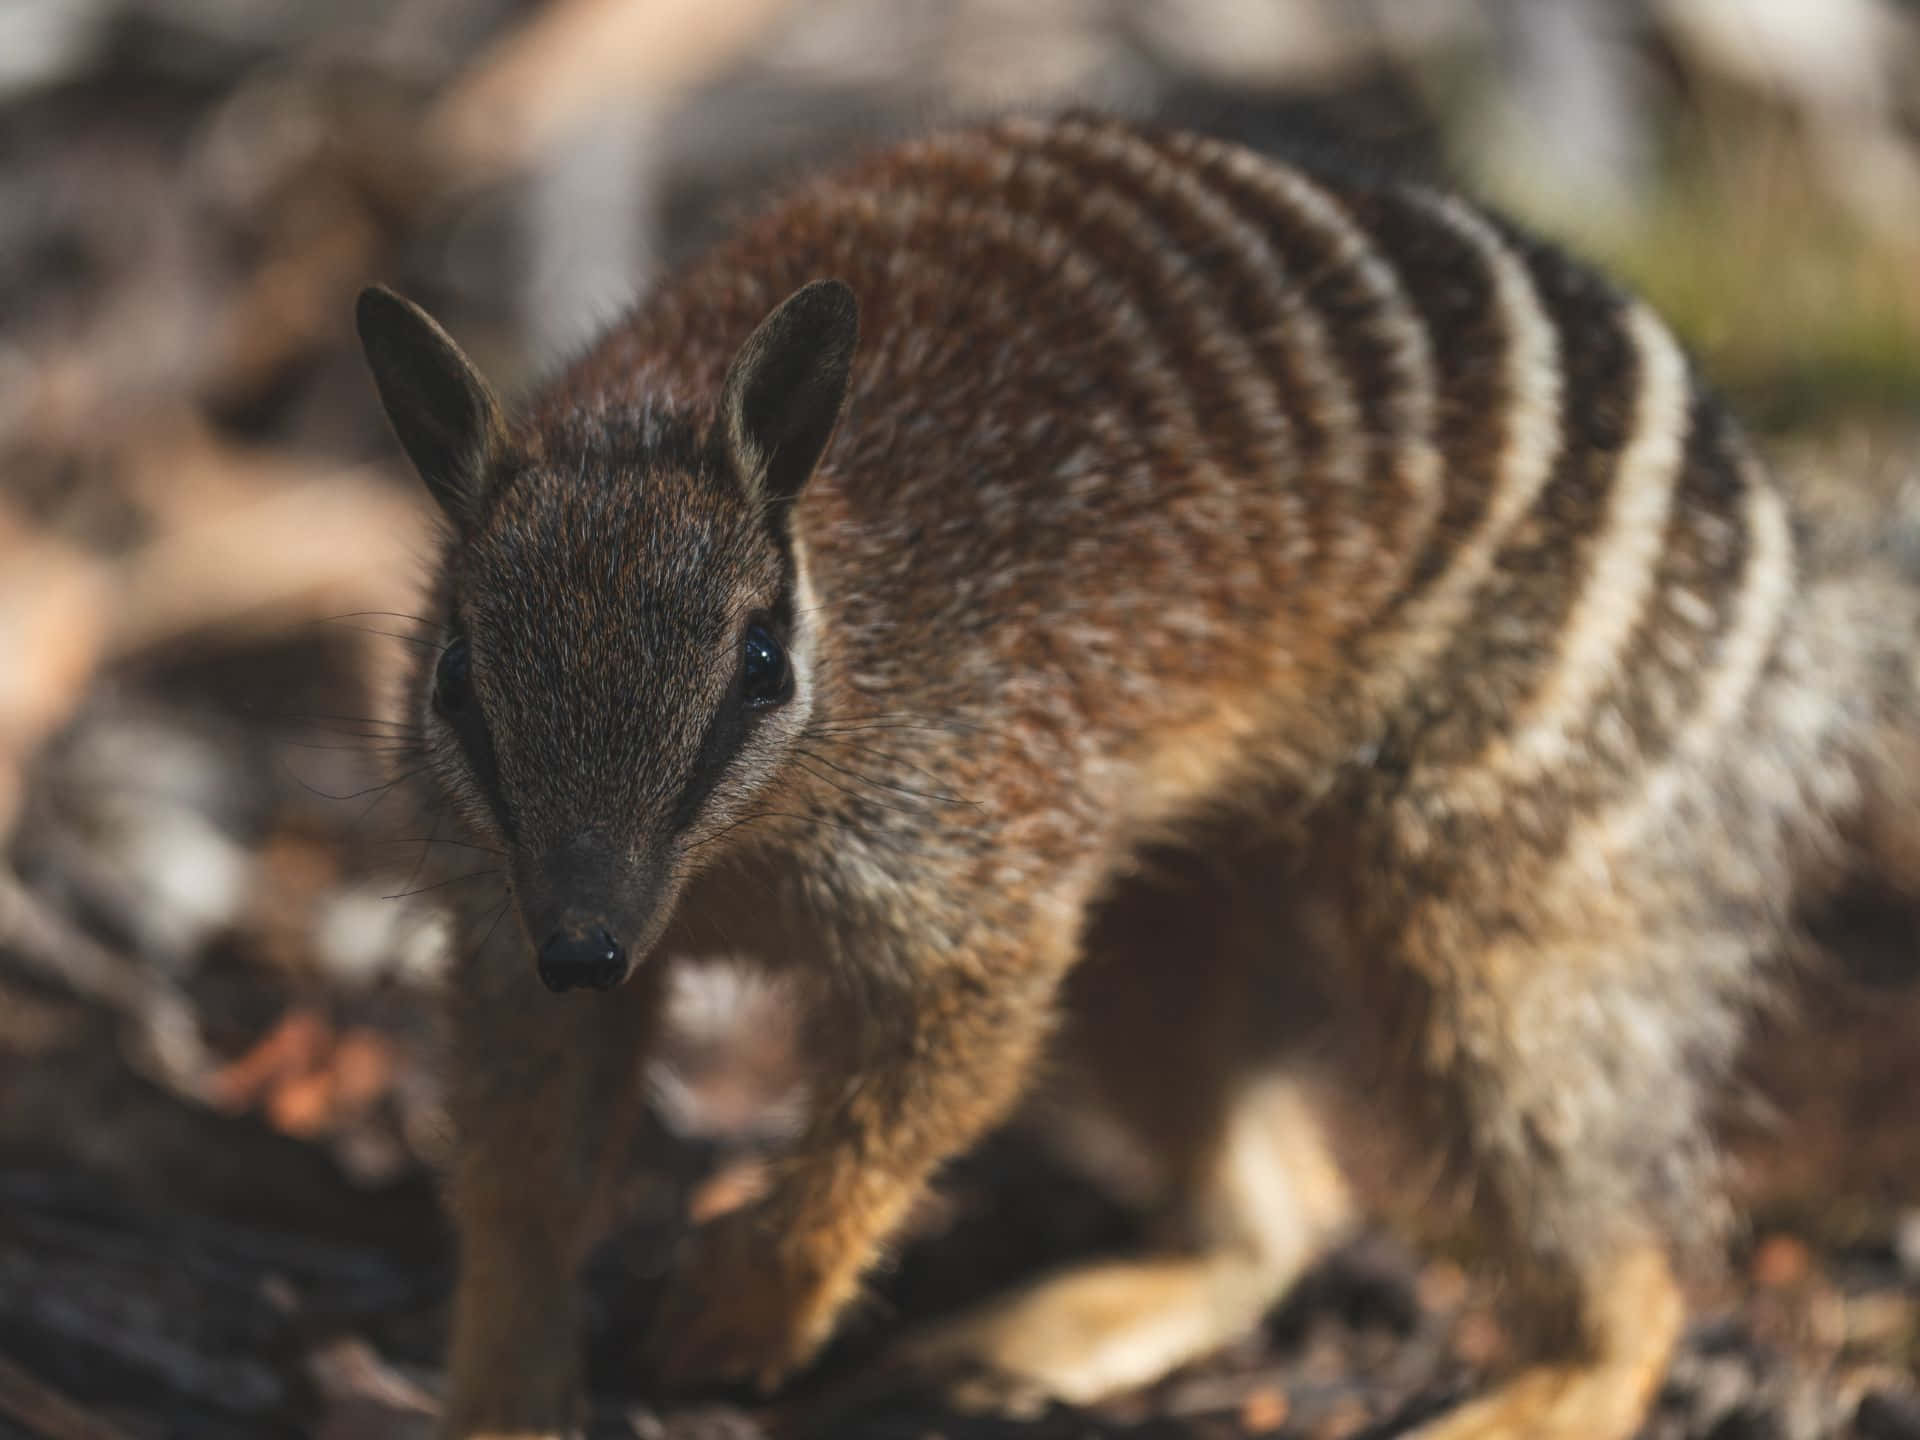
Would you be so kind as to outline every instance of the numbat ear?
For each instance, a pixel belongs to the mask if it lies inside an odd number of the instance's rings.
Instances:
[[[724,384],[720,417],[723,440],[736,470],[754,497],[791,501],[804,486],[831,440],[845,401],[858,332],[858,307],[851,289],[836,280],[820,280],[803,287],[774,309],[735,355]]]
[[[456,524],[464,524],[472,515],[490,460],[503,444],[504,428],[497,402],[483,377],[440,326],[422,309],[385,288],[364,289],[356,305],[357,331],[386,413],[398,439],[435,500]]]

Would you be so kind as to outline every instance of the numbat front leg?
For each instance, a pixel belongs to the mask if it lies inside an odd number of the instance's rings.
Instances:
[[[584,1337],[578,1272],[581,1262],[611,1222],[612,1181],[642,1104],[638,1077],[653,1030],[658,997],[658,972],[641,975],[621,995],[596,1005],[545,993],[515,938],[493,941],[471,960],[467,989],[456,1004],[452,1106],[457,1144],[447,1195],[459,1242],[459,1276],[454,1305],[448,1400],[440,1431],[446,1440],[556,1440],[579,1433],[584,1411],[579,1372]]]
[[[1051,995],[1070,951],[1021,942],[1002,952],[955,957],[919,973],[875,963],[870,974],[899,973],[905,982],[897,994],[867,995],[843,1073],[826,1076],[821,1091],[834,1097],[780,1165],[766,1197],[697,1231],[648,1341],[649,1368],[666,1385],[742,1380],[769,1389],[804,1364],[825,1343],[880,1248],[897,1230],[935,1165],[975,1141],[1017,1098],[1047,1024]]]

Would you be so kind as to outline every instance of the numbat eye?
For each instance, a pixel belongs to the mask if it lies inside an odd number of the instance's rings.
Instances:
[[[778,704],[789,698],[792,689],[790,668],[785,650],[771,632],[762,624],[755,623],[748,626],[743,643],[742,695],[748,703],[763,706]]]
[[[472,699],[470,686],[468,645],[464,636],[454,638],[443,650],[436,668],[433,701],[437,709],[448,719],[456,719],[469,709]]]

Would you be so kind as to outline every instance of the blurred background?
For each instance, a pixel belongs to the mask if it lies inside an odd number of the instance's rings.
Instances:
[[[854,148],[983,111],[1096,103],[1269,145],[1300,136],[1456,178],[1609,265],[1666,310],[1811,504],[1920,483],[1920,5],[1908,0],[233,0],[0,0],[0,949],[0,1436],[424,1435],[434,1406],[448,1266],[429,1173],[445,1142],[433,1061],[446,887],[491,880],[437,863],[384,764],[397,739],[387,703],[434,540],[425,502],[387,435],[349,333],[355,291],[379,279],[425,302],[500,384],[522,386],[779,181]],[[1870,915],[1836,932],[1850,962],[1775,1059],[1745,1153],[1757,1212],[1721,1306],[1689,1340],[1652,1435],[1920,1437],[1920,998],[1911,919]],[[1470,1272],[1373,1237],[1335,1262],[1240,1352],[1098,1414],[974,1428],[906,1401],[840,1410],[826,1432],[792,1406],[658,1415],[604,1380],[596,1434],[752,1436],[777,1428],[841,1435],[1379,1435],[1499,1357],[1504,1341]],[[729,1204],[751,1150],[793,1112],[778,996],[714,972],[682,987],[682,1042],[658,1077],[663,1125],[693,1143],[637,1200],[662,1224]],[[1131,1222],[1099,1196],[994,1148],[956,1176],[891,1290],[906,1317],[1028,1262],[1113,1243]],[[759,1016],[751,1052],[727,1040],[742,1012]]]

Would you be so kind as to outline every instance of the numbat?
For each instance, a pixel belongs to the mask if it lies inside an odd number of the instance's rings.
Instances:
[[[414,686],[425,776],[472,842],[503,853],[512,902],[468,917],[456,989],[458,1149],[449,1188],[462,1252],[446,1428],[454,1436],[567,1434],[579,1424],[579,1262],[608,1227],[668,955],[724,941],[814,982],[818,1103],[759,1201],[694,1231],[643,1353],[659,1382],[782,1379],[819,1350],[932,1175],[1022,1098],[1061,1019],[1113,1067],[1102,1090],[1165,1163],[1167,1206],[1191,1220],[1187,1249],[1055,1276],[908,1347],[1010,1395],[1086,1398],[1147,1380],[1250,1327],[1345,1219],[1338,1151],[1250,1033],[1248,995],[1306,965],[1395,1084],[1356,1091],[1463,1165],[1485,1247],[1505,1261],[1538,1355],[1489,1393],[1428,1424],[1423,1437],[1628,1437],[1641,1421],[1683,1321],[1677,1268],[1721,1219],[1707,1116],[1799,901],[1916,839],[1920,602],[1889,560],[1820,573],[1799,562],[1790,508],[1659,319],[1591,271],[1447,192],[1275,160],[1203,138],[1088,118],[1010,122],[904,145],[806,186],[670,280],[513,416],[423,312],[380,289],[361,296],[358,329],[393,428],[450,523],[434,600],[438,636]],[[1200,886],[1185,924],[1127,898],[1144,855],[1185,854],[1232,885]],[[1256,915],[1282,881],[1329,916],[1338,944],[1290,947]],[[1148,908],[1140,925],[1088,923],[1113,896]]]

